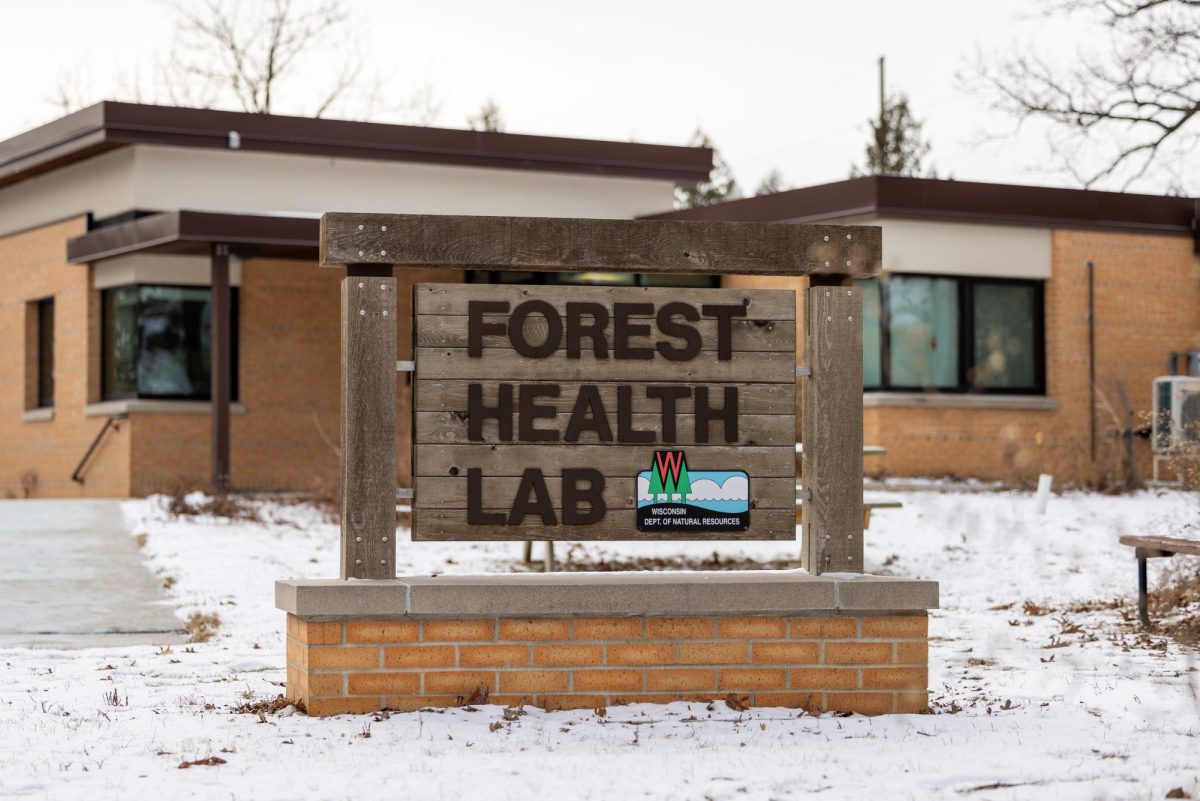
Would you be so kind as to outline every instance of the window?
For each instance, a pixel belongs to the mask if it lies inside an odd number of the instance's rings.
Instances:
[[[151,285],[134,285],[103,290],[102,302],[102,394],[105,399],[139,398],[209,400],[211,395],[211,291],[208,287]],[[238,398],[238,291],[231,288],[232,340],[231,344],[232,398]]]
[[[617,286],[674,287],[710,288],[719,286],[718,276],[702,275],[613,273],[609,272],[560,272],[474,271],[468,274],[468,281],[472,283],[515,284],[556,284]]]
[[[1044,394],[1043,327],[1043,284],[1039,282],[988,278],[905,275],[857,281],[864,291],[864,388],[870,390],[1011,393]]]
[[[38,301],[32,304],[35,317],[36,333],[36,408],[52,408],[54,404],[54,345],[55,341],[54,328],[54,300],[50,298]]]

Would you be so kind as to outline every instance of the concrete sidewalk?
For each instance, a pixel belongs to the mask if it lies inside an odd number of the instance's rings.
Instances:
[[[158,584],[144,564],[122,516],[119,501],[101,500],[0,500],[0,647],[78,648],[132,644],[172,644],[184,641],[183,626]]]

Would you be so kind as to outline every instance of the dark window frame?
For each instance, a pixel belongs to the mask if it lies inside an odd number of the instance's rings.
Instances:
[[[55,336],[54,327],[56,314],[54,296],[34,301],[36,317],[36,374],[35,379],[36,409],[53,409],[55,405]],[[48,329],[49,349],[45,348]],[[45,391],[48,378],[48,395]]]
[[[863,387],[865,392],[894,392],[952,394],[1027,395],[1045,396],[1046,392],[1045,351],[1045,284],[1043,280],[1029,279],[904,272],[887,275],[874,279],[879,282],[880,296],[879,327],[881,381],[878,386]],[[955,280],[956,285],[958,362],[956,368],[956,385],[949,387],[896,385],[890,383],[890,367],[889,284],[892,279],[914,278]],[[987,387],[970,384],[969,375],[975,358],[974,317],[974,293],[976,287],[990,285],[1029,287],[1033,290],[1033,332],[1034,384],[1029,387]]]
[[[135,391],[131,393],[114,393],[107,385],[107,361],[110,357],[107,293],[122,290],[150,287],[193,289],[201,288],[209,290],[211,303],[211,285],[184,284],[156,282],[140,282],[109,287],[101,289],[100,311],[101,348],[100,352],[101,400],[112,401],[141,399],[150,400],[211,402],[211,375],[209,392],[204,394],[145,394]],[[240,308],[238,287],[230,286],[231,352],[231,401],[237,402],[239,396]],[[140,351],[140,344],[135,331],[134,355]],[[138,303],[140,315],[141,299],[139,294]]]

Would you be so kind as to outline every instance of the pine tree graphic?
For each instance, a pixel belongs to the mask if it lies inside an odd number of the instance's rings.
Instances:
[[[665,490],[660,472],[657,468],[657,465],[652,464],[651,471],[650,486],[649,491],[652,501],[660,501],[666,499]]]
[[[681,467],[678,482],[676,486],[676,491],[680,494],[682,502],[686,503],[691,490],[691,485],[686,460],[684,460]]]

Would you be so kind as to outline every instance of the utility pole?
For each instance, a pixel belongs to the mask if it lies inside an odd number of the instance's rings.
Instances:
[[[879,122],[876,133],[877,161],[877,174],[885,174],[887,170],[885,146],[887,142],[885,96],[885,57],[881,55],[878,60],[879,76]]]

